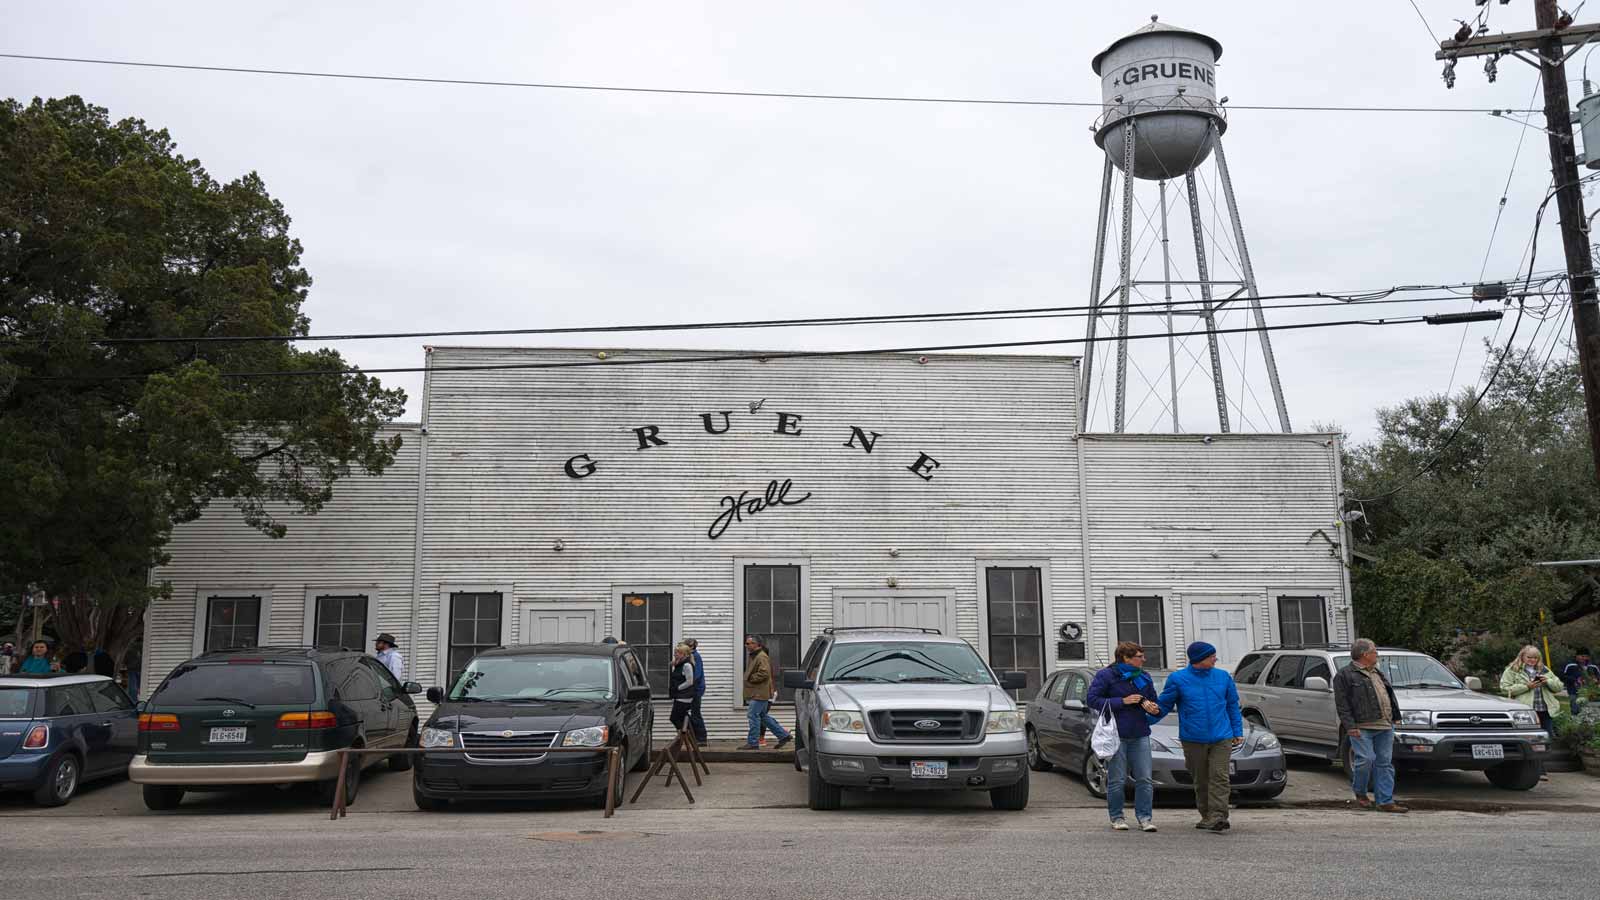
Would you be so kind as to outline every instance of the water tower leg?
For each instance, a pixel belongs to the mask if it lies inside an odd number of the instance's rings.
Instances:
[[[1169,245],[1167,193],[1167,183],[1164,179],[1159,182],[1159,197],[1161,216],[1161,235],[1166,313],[1167,346],[1169,358],[1168,370],[1169,376],[1172,427],[1174,434],[1181,431],[1178,410],[1178,385],[1176,373],[1175,334],[1172,299],[1171,260]]]
[[[1238,210],[1222,143],[1219,135],[1214,141],[1214,151],[1240,259],[1240,266],[1261,342],[1263,357],[1273,395],[1281,431],[1287,433],[1292,430],[1286,406],[1266,324]]]
[[[1129,118],[1124,126],[1124,152],[1120,259],[1119,271],[1120,275],[1116,382],[1115,389],[1114,431],[1121,434],[1125,431],[1126,382],[1128,354],[1128,336],[1130,309],[1133,199],[1133,175],[1136,134],[1135,122]]]
[[[1102,300],[1100,296],[1111,189],[1114,164],[1108,154],[1105,160],[1098,210],[1098,221],[1092,266],[1091,282],[1086,340],[1084,347],[1079,419],[1078,429],[1080,433],[1088,430],[1092,392],[1092,378],[1096,346],[1096,335]]]
[[[1197,263],[1197,274],[1202,300],[1202,313],[1207,333],[1207,340],[1220,428],[1221,433],[1229,433],[1230,427],[1213,305],[1203,232],[1203,219],[1200,210],[1196,180],[1192,170],[1185,174],[1186,185]]]

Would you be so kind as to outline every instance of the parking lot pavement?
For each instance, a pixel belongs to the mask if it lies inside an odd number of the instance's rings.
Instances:
[[[153,813],[144,808],[140,787],[121,779],[85,786],[69,806],[52,809],[37,808],[22,794],[0,795],[0,818],[17,817],[93,818],[236,814],[319,814],[325,809],[308,786],[285,789],[271,787],[188,795],[177,812]],[[1530,792],[1506,791],[1492,787],[1480,773],[1446,772],[1401,776],[1396,796],[1419,809],[1509,812],[1521,810],[1600,813],[1600,779],[1580,773],[1556,773]],[[805,808],[805,778],[787,763],[714,763],[703,787],[689,783],[698,809],[727,810]],[[1341,769],[1307,760],[1292,762],[1289,789],[1276,801],[1245,806],[1337,808],[1347,805],[1351,795]],[[845,793],[845,807],[891,810],[980,811],[991,808],[983,793]],[[357,802],[348,810],[351,817],[397,813],[418,814],[410,792],[411,773],[391,773],[381,766],[367,771]],[[1092,797],[1077,778],[1057,772],[1032,774],[1030,810],[1103,809],[1103,802]],[[599,812],[596,805],[578,802],[457,804],[460,809],[491,814],[539,812]],[[689,809],[681,789],[658,775],[644,791],[635,808],[643,810]],[[1168,810],[1193,806],[1188,794],[1161,794],[1157,806]],[[626,794],[631,797],[643,775],[630,774]]]

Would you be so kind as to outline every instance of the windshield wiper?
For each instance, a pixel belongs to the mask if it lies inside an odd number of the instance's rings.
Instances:
[[[1399,689],[1441,689],[1456,690],[1461,689],[1461,685],[1454,685],[1439,683],[1432,683],[1422,682],[1420,683],[1412,683],[1394,686]]]
[[[205,697],[197,698],[198,701],[215,701],[243,705],[252,709],[256,708],[256,705],[244,699],[231,697],[211,696],[213,697]]]
[[[904,678],[900,679],[898,683],[971,683],[964,680],[953,678],[946,676],[915,676],[917,677]]]
[[[558,688],[549,690],[540,697],[545,697],[568,692],[575,692],[594,693],[598,689],[592,688],[587,688],[570,687],[566,688]]]
[[[878,676],[854,675],[846,675],[826,679],[826,681],[833,682],[862,682],[889,683],[889,680]]]

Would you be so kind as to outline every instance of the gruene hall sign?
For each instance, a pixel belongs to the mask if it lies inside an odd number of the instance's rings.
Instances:
[[[720,510],[707,530],[708,538],[715,540],[724,534],[728,528],[768,509],[799,505],[812,497],[811,492],[796,495],[792,479],[771,479],[765,488],[724,495],[719,502]],[[637,442],[634,452],[644,452],[671,445],[659,425],[652,424],[632,428]],[[882,434],[850,424],[847,437],[840,446],[871,454]],[[600,468],[599,462],[589,453],[581,453],[568,458],[564,466],[565,473],[572,479],[583,479],[595,475]],[[725,435],[731,431],[731,410],[700,414],[701,425],[708,435]],[[802,415],[786,412],[775,412],[774,434],[796,437],[803,435]],[[920,452],[905,469],[925,481],[930,481],[941,463],[925,452]]]

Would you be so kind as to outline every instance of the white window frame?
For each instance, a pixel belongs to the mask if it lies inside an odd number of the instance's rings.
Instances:
[[[635,594],[670,593],[673,597],[673,603],[669,647],[683,638],[683,616],[686,591],[683,583],[629,583],[611,584],[610,622],[603,636],[611,636],[620,641],[624,640],[622,624],[623,620],[623,596]],[[646,667],[648,677],[648,669],[643,657],[636,653],[642,666]],[[657,701],[667,699],[663,696],[651,698]]]
[[[499,593],[502,598],[502,618],[499,644],[503,646],[511,643],[513,623],[518,613],[513,582],[465,582],[461,583],[440,583],[438,595],[436,643],[433,664],[433,683],[442,685],[448,692],[450,685],[443,682],[448,673],[450,606],[451,595],[457,593]],[[413,660],[409,662],[414,668],[417,662]]]
[[[356,585],[308,586],[304,593],[303,627],[302,633],[305,646],[315,646],[316,601],[318,597],[331,596],[343,597],[362,596],[367,599],[367,630],[376,630],[376,617],[379,586],[375,584],[354,584]]]
[[[260,598],[260,612],[257,631],[257,646],[269,645],[271,610],[273,595],[273,585],[202,585],[196,587],[191,648],[192,655],[197,656],[205,652],[205,637],[208,614],[208,603],[210,599],[241,599],[255,597]]]
[[[1104,633],[1101,643],[1104,648],[1104,665],[1108,665],[1115,660],[1114,652],[1119,640],[1117,636],[1117,616],[1116,601],[1119,596],[1158,596],[1162,601],[1162,615],[1165,661],[1170,669],[1182,655],[1182,646],[1175,644],[1174,611],[1183,616],[1183,595],[1171,586],[1146,585],[1110,585],[1102,589],[1101,601]]]
[[[743,676],[746,654],[743,643],[746,634],[744,609],[745,601],[745,566],[797,566],[800,570],[799,598],[800,606],[800,651],[801,661],[816,636],[812,630],[812,610],[810,556],[756,557],[735,557],[732,562],[733,603],[734,625],[732,650],[733,676],[729,685],[730,694],[729,698],[730,708],[741,711],[747,708],[743,698]],[[785,701],[773,706],[793,706]]]
[[[566,600],[560,601],[538,600],[520,601],[516,607],[517,630],[516,641],[520,644],[533,644],[532,635],[526,632],[523,625],[530,611],[571,612],[592,612],[596,615],[597,642],[609,633],[607,629],[608,603],[603,600]]]
[[[1055,660],[1054,643],[1058,638],[1053,607],[1053,592],[1051,566],[1049,558],[980,558],[975,561],[975,576],[978,601],[977,618],[979,651],[986,663],[990,661],[990,640],[988,618],[988,593],[987,570],[991,568],[1035,568],[1040,571],[1041,607],[1042,673],[1047,676],[1061,665]]]
[[[1285,596],[1300,597],[1320,597],[1323,601],[1324,624],[1327,637],[1331,644],[1340,642],[1336,624],[1334,602],[1337,592],[1323,588],[1273,586],[1267,589],[1263,600],[1270,622],[1270,643],[1281,646],[1285,643],[1282,633],[1278,602],[1279,597]]]

